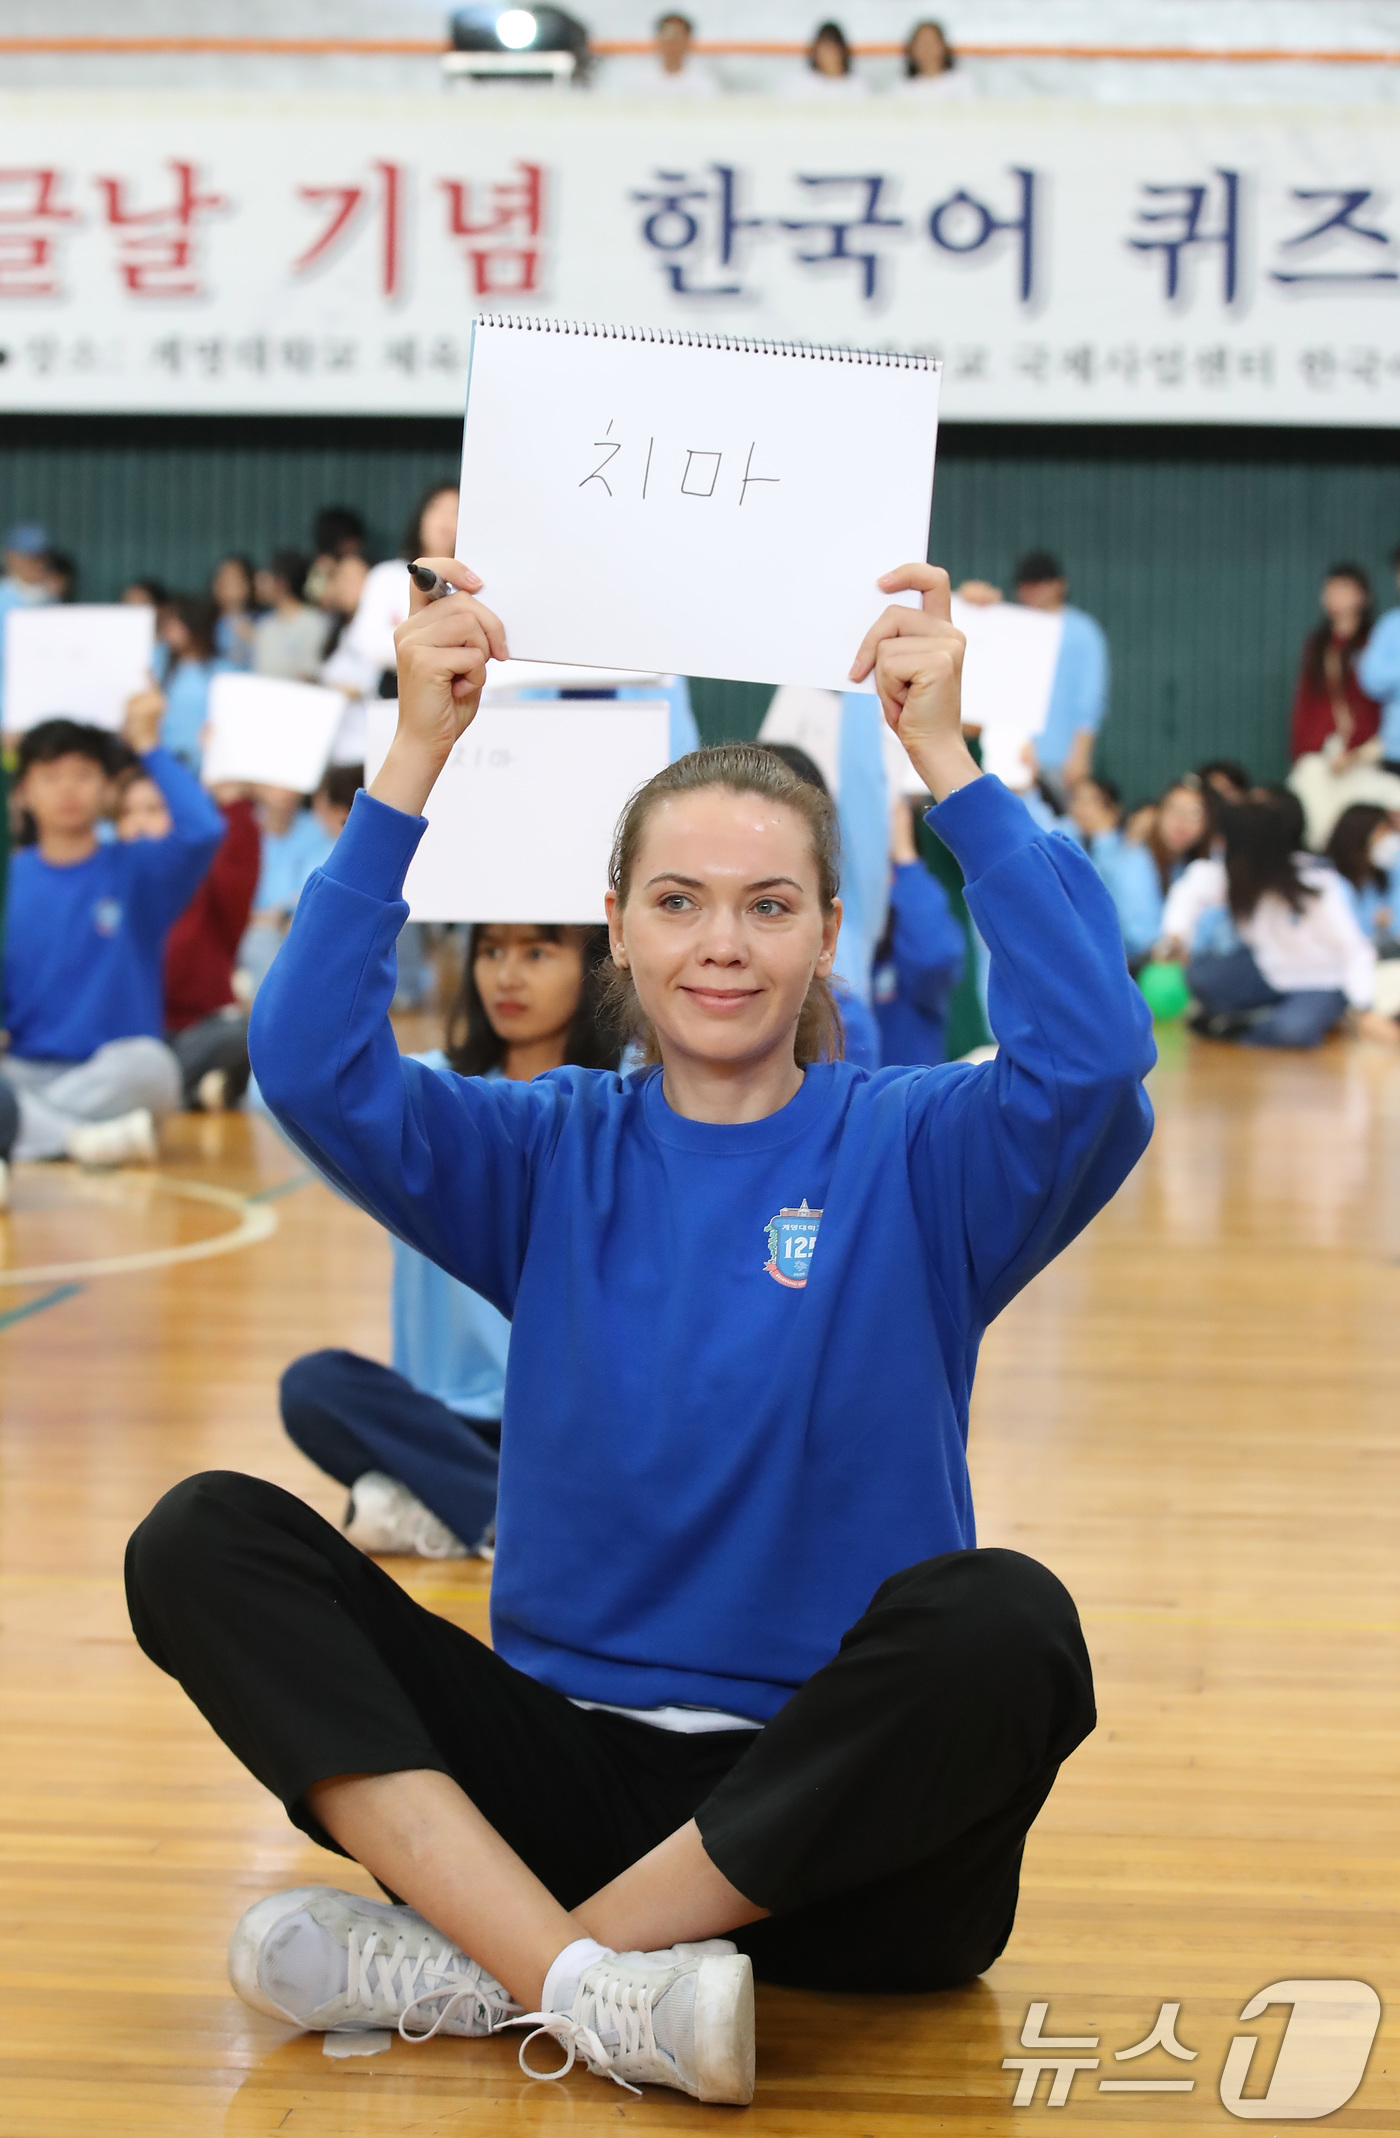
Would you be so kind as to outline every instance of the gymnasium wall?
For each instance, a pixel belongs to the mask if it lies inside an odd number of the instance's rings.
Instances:
[[[1333,558],[1356,558],[1370,569],[1385,606],[1394,598],[1386,557],[1400,538],[1400,433],[1382,431],[946,425],[941,435],[930,553],[955,573],[1007,583],[1017,553],[1032,544],[1057,548],[1073,576],[1073,595],[1107,626],[1114,659],[1112,707],[1099,762],[1137,799],[1204,755],[1238,755],[1261,777],[1277,776],[1286,763],[1286,722],[1299,641],[1314,616],[1318,573]],[[306,541],[318,505],[345,501],[366,514],[376,554],[393,553],[411,502],[426,484],[454,475],[461,430],[452,420],[50,417],[0,419],[0,518],[39,517],[80,562],[80,599],[111,599],[132,576],[150,572],[183,589],[201,584],[219,551],[234,547],[264,558],[274,546]],[[755,687],[704,681],[695,688],[696,711],[707,739],[754,732],[769,694]]]

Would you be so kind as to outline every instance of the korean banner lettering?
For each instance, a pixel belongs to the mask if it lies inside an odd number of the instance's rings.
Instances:
[[[469,318],[478,310],[517,311],[938,354],[945,360],[944,411],[953,420],[1400,423],[1400,213],[1393,128],[1383,111],[1313,124],[1241,109],[1207,118],[1059,105],[831,111],[709,105],[686,111],[524,98],[495,107],[448,100],[339,111],[332,101],[261,109],[148,103],[137,118],[98,98],[88,106],[9,99],[0,187],[0,406],[18,410],[456,412],[462,404]]]

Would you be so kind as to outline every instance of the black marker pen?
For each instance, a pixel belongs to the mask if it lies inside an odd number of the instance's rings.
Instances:
[[[438,574],[425,564],[415,562],[408,565],[410,577],[417,589],[430,601],[442,599],[461,590],[441,578]]]

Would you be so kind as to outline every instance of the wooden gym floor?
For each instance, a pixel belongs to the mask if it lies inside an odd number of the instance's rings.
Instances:
[[[386,1355],[389,1251],[371,1223],[311,1183],[263,1122],[190,1118],[175,1125],[158,1177],[80,1178],[68,1167],[19,1169],[0,1265],[29,1276],[0,1289],[0,1874],[0,2135],[290,2133],[292,2138],[659,2129],[830,2138],[1009,2132],[1047,2117],[1115,2131],[1235,2126],[1217,2097],[1226,2048],[1253,1993],[1288,1978],[1361,1977],[1387,2001],[1400,1984],[1400,1546],[1396,1340],[1400,1306],[1400,1066],[1387,1054],[1335,1044],[1314,1057],[1258,1059],[1171,1035],[1153,1085],[1160,1125],[1146,1162],[1086,1237],[1005,1314],[986,1342],[972,1420],[981,1537],[1046,1559],[1079,1598],[1099,1680],[1100,1729],[1066,1769],[1030,1841],[1015,1938],[988,1978],[952,1995],[875,2002],[760,1990],[759,2092],[745,2117],[652,2089],[641,2102],[579,2070],[560,2086],[531,2085],[516,2069],[514,2042],[444,2042],[346,2061],[242,2008],[225,1985],[224,1950],[233,1920],[258,1895],[302,1881],[368,1880],[303,1841],[130,1639],[118,1578],[126,1534],[164,1488],[196,1468],[234,1465],[277,1479],[335,1516],[340,1496],[279,1437],[277,1373],[298,1351],[339,1343]],[[1046,2034],[1098,2037],[1100,2070],[1076,2072],[1065,2108],[1011,2106],[1030,2003],[1049,2003]],[[1386,2015],[1360,2092],[1326,2123],[1347,2133],[1400,2129],[1397,2023]],[[397,1563],[411,1591],[476,1631],[487,1625],[483,1569]],[[1113,2059],[1148,2034],[1165,2002],[1194,2061]],[[1190,2094],[1101,2095],[1103,2071],[1196,2080]],[[1287,2014],[1265,2013],[1247,2094],[1262,2094]]]

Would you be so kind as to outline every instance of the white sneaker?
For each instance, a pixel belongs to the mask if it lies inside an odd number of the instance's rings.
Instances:
[[[578,2056],[595,2073],[637,2093],[640,2082],[669,2086],[704,2101],[746,2105],[753,2099],[755,2054],[752,1964],[747,1955],[716,1949],[728,1941],[709,1941],[656,1952],[608,1955],[584,1969],[571,2012],[514,2015],[503,2024],[534,2026],[520,2049],[520,2067],[534,2079],[564,2078]],[[555,2072],[541,2072],[527,2061],[526,2052],[541,2033],[553,2036],[568,2051],[565,2063]]]
[[[370,1471],[361,1476],[352,1487],[343,1527],[347,1539],[369,1555],[408,1555],[436,1559],[470,1557],[469,1549],[402,1483],[384,1473]]]
[[[67,1155],[82,1166],[93,1168],[112,1168],[138,1162],[154,1162],[158,1156],[158,1145],[154,1120],[148,1109],[140,1108],[109,1120],[80,1125],[70,1132],[67,1141]]]
[[[240,1998],[255,2010],[310,2030],[338,2033],[396,2026],[406,2040],[426,2039],[435,2032],[484,2037],[520,2011],[502,1985],[409,1907],[369,1901],[331,1888],[303,1886],[254,1903],[232,1933],[228,1957],[229,1980]],[[405,2022],[415,2010],[433,2022],[422,2035],[409,2032]]]

